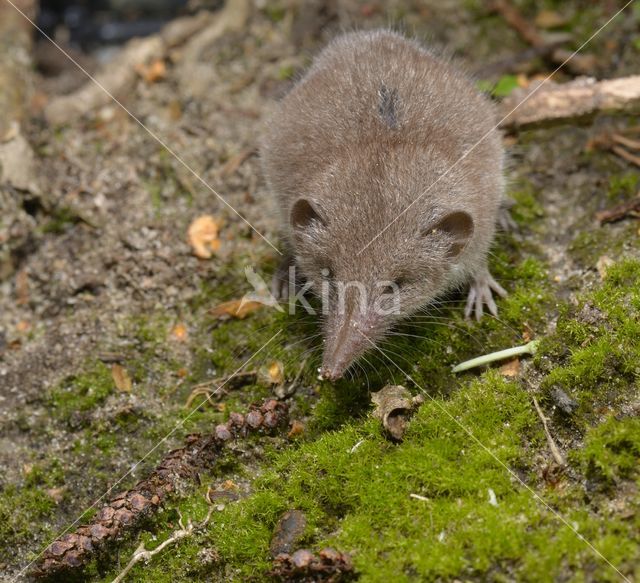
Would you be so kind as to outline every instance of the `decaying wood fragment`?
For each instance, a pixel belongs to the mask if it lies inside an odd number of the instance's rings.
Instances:
[[[517,89],[502,102],[500,115],[502,119],[501,128],[517,128],[547,122],[570,120],[599,113],[633,113],[640,110],[640,75],[600,81],[590,78],[583,78],[564,84],[559,84],[548,81],[533,82],[525,89]]]

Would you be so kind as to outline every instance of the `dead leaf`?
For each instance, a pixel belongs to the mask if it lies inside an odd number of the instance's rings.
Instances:
[[[183,342],[187,341],[188,337],[188,332],[187,327],[182,323],[180,322],[175,325],[171,331],[171,337],[175,340],[179,342]]]
[[[516,358],[509,361],[504,364],[499,368],[500,374],[506,377],[515,377],[519,375],[520,369],[520,360]]]
[[[210,215],[204,215],[195,219],[188,228],[188,240],[196,256],[202,259],[209,259],[220,247],[220,241],[218,237],[219,234],[220,222]]]
[[[561,27],[567,24],[567,19],[557,12],[552,10],[541,10],[537,15],[535,19],[535,25],[540,28],[548,29]]]
[[[284,371],[283,364],[278,361],[274,361],[268,368],[268,374],[269,382],[274,385],[281,385],[284,381]]]
[[[166,78],[167,70],[165,61],[162,59],[157,59],[147,65],[139,65],[135,68],[137,73],[143,78],[146,83],[151,84],[157,82]]]
[[[113,380],[117,389],[121,392],[131,392],[132,388],[132,382],[126,369],[121,365],[117,363],[113,363],[111,371]]]
[[[46,489],[45,492],[56,504],[59,504],[63,499],[66,488],[64,487],[54,488]]]
[[[291,423],[291,427],[288,433],[289,438],[297,437],[303,434],[305,429],[304,425],[301,421],[297,420],[293,420]]]
[[[27,332],[31,329],[31,325],[28,321],[24,320],[20,320],[16,325],[16,330],[21,333],[25,333]]]
[[[393,440],[398,441],[402,440],[409,419],[416,408],[423,402],[423,398],[419,396],[413,398],[410,393],[405,387],[398,385],[388,385],[379,391],[372,394],[371,399],[376,407],[373,412],[373,416],[381,420],[384,428],[390,435]]]
[[[264,306],[264,303],[253,301],[244,301],[241,299],[224,302],[209,310],[209,314],[217,318],[221,319],[232,318],[243,319],[251,313]]]

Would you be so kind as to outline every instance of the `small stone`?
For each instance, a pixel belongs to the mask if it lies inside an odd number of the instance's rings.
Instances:
[[[554,402],[559,409],[565,414],[570,415],[578,408],[578,403],[568,395],[565,391],[558,387],[553,387],[551,391],[551,396]]]

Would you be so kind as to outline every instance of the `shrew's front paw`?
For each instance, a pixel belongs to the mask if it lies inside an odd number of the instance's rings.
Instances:
[[[483,307],[485,304],[492,315],[497,316],[497,307],[493,298],[493,292],[497,293],[500,297],[506,297],[507,293],[493,278],[486,269],[481,274],[475,277],[471,284],[464,313],[466,318],[469,318],[473,312],[477,320],[481,319],[483,312]]]

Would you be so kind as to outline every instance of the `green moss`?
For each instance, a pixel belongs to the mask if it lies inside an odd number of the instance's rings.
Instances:
[[[60,383],[60,385],[51,391],[50,396],[54,413],[60,419],[69,419],[74,418],[76,413],[86,412],[100,405],[115,389],[110,368],[101,362],[96,362],[89,365],[84,372],[68,377]]]
[[[65,486],[65,470],[62,462],[55,458],[48,462],[41,462],[33,464],[28,470],[21,484],[0,484],[0,556],[7,557],[12,553],[16,545],[22,544],[32,540],[36,530],[40,533],[49,532],[50,528],[47,521],[55,514],[57,505],[53,497],[47,490]]]
[[[559,317],[555,337],[550,338],[543,344],[541,353],[553,356],[555,366],[544,378],[542,385],[545,389],[558,385],[570,389],[581,404],[581,416],[585,422],[591,419],[600,406],[611,404],[625,399],[632,387],[636,387],[640,374],[640,345],[637,340],[640,336],[640,261],[626,260],[613,265],[609,270],[601,287],[591,292],[584,293],[577,305],[565,307]]]
[[[608,199],[612,201],[629,198],[635,195],[638,191],[638,187],[640,180],[640,178],[636,172],[630,172],[625,174],[615,175],[610,178],[609,187],[607,194]]]
[[[549,501],[616,565],[628,571],[639,550],[630,543],[614,544],[617,537],[632,530],[621,520],[604,521],[575,503],[579,492],[572,488],[558,492],[539,485],[525,449],[542,447],[546,444],[528,394],[518,385],[490,372],[456,391],[449,400],[427,400],[411,423],[403,444],[393,445],[383,436],[378,422],[368,419],[350,422],[312,442],[271,454],[270,470],[255,481],[253,495],[214,514],[207,531],[156,558],[150,565],[138,567],[137,578],[147,581],[163,580],[165,572],[174,574],[174,580],[188,580],[197,571],[201,577],[221,576],[230,581],[263,580],[271,565],[269,547],[274,526],[284,511],[296,507],[305,513],[308,525],[300,545],[314,549],[330,545],[352,553],[361,581],[376,581],[390,577],[404,581],[461,578],[536,581],[583,573],[601,580],[615,580],[616,574],[589,549],[581,539],[518,484],[502,463]],[[600,448],[614,453],[617,471],[633,472],[632,456],[637,454],[637,423],[633,429],[611,433],[604,425],[586,448],[585,459],[601,458]],[[183,507],[186,515],[203,516],[200,492]],[[202,548],[214,548],[219,560],[213,565],[203,566],[197,556]],[[148,544],[156,545],[168,535],[168,527]],[[490,504],[490,488],[496,496],[497,506]]]
[[[634,418],[619,420],[612,416],[596,428],[590,429],[585,440],[585,446],[574,454],[575,460],[583,465],[585,473],[589,479],[604,482],[606,486],[611,486],[623,480],[630,480],[638,475],[638,459],[640,459],[640,419]]]
[[[288,80],[292,79],[295,73],[295,67],[292,65],[284,65],[279,68],[278,73],[278,79],[282,81]]]

